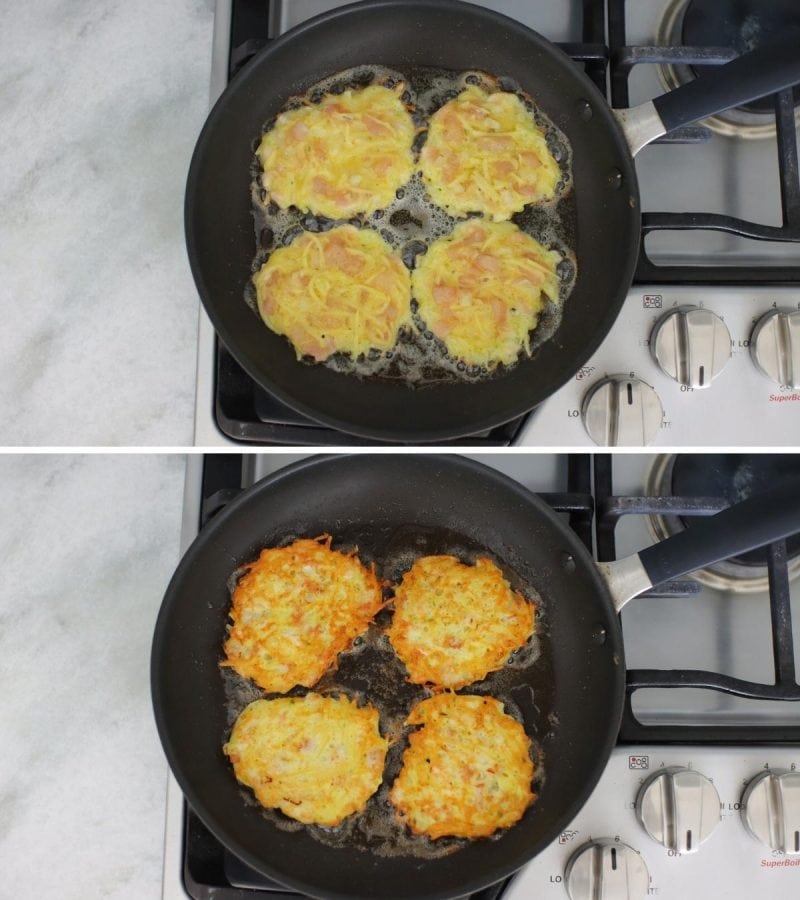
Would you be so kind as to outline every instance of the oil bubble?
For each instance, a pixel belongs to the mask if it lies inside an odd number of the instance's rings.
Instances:
[[[304,229],[299,225],[285,231],[282,240],[282,245],[286,247],[290,245],[297,237],[304,233]]]
[[[407,268],[412,269],[415,267],[417,257],[426,253],[428,248],[426,244],[420,240],[414,240],[403,246],[401,254],[403,261]]]

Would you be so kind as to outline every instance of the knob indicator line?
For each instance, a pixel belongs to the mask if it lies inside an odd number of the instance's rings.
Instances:
[[[642,785],[637,796],[635,806],[638,820],[650,837],[675,854],[693,854],[709,838],[721,821],[721,806],[718,792],[711,781],[695,769],[668,767],[657,772]]]
[[[748,832],[756,839],[773,851],[791,856],[800,855],[800,772],[771,769],[758,774],[746,787],[741,799],[741,813],[743,822]]]

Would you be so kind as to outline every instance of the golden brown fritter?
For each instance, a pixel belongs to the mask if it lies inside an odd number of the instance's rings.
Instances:
[[[473,838],[488,836],[517,822],[535,797],[531,789],[534,768],[530,753],[531,742],[522,726],[504,712],[502,703],[492,697],[442,694],[420,702],[411,712],[406,724],[423,726],[409,735],[409,748],[404,752],[402,769],[390,791],[390,798],[400,818],[413,832],[435,838],[446,836]]]
[[[329,697],[311,693],[302,698],[281,698],[273,700],[258,700],[248,705],[240,715],[223,750],[232,763],[238,781],[252,789],[258,801],[265,807],[279,809],[288,816],[301,822],[334,827],[349,815],[361,810],[380,785],[388,743],[379,733],[379,712],[371,707],[359,708],[355,702],[345,697]]]
[[[226,658],[221,665],[233,667],[243,677],[252,679],[267,692],[285,692],[297,685],[309,687],[315,684],[342,651],[350,647],[354,639],[363,632],[382,605],[381,586],[374,572],[363,565],[357,557],[332,550],[330,536],[315,540],[301,539],[285,547],[264,549],[239,580],[233,593],[230,615],[232,622],[224,647]]]
[[[503,666],[512,651],[523,646],[534,631],[534,605],[512,589],[497,566],[490,559],[480,558],[472,567],[451,556],[430,556],[418,559],[396,589],[394,617],[388,633],[391,644],[407,668],[411,682],[455,689],[479,680]]]

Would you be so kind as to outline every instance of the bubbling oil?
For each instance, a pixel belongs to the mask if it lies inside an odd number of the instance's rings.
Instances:
[[[287,696],[303,696],[311,690],[328,695],[346,695],[361,705],[370,704],[379,711],[381,734],[390,741],[381,785],[362,811],[348,817],[339,826],[304,825],[277,810],[262,808],[250,790],[240,790],[245,803],[256,808],[277,828],[291,832],[305,830],[325,846],[355,848],[384,857],[442,858],[472,843],[467,839],[453,837],[431,838],[413,833],[399,820],[389,798],[390,789],[401,768],[411,729],[404,724],[412,708],[432,694],[425,686],[409,683],[406,669],[392,647],[386,633],[393,614],[392,588],[422,555],[453,555],[468,565],[485,556],[500,567],[512,588],[536,604],[536,630],[526,645],[513,653],[504,667],[456,693],[489,695],[503,702],[505,712],[521,723],[532,740],[530,753],[534,764],[533,792],[538,795],[545,780],[543,743],[554,726],[554,699],[551,646],[539,593],[508,561],[499,558],[469,536],[443,528],[414,525],[387,528],[341,523],[333,548],[345,552],[356,550],[363,563],[374,564],[384,586],[386,603],[364,635],[360,636],[311,689],[296,687]],[[226,742],[234,723],[246,705],[260,698],[271,699],[286,695],[266,693],[228,667],[220,668],[226,701],[227,729],[219,744]],[[284,546],[302,537],[318,534],[318,529],[297,524],[268,546]],[[232,574],[228,587],[232,593],[242,569]],[[499,839],[506,831],[502,829],[483,841]]]
[[[576,222],[572,175],[572,151],[567,138],[515,81],[479,71],[456,72],[432,67],[413,67],[404,72],[377,65],[363,65],[336,73],[314,84],[304,96],[292,98],[284,109],[293,109],[308,103],[319,103],[324,96],[376,84],[392,88],[403,85],[402,97],[417,128],[413,157],[417,163],[431,115],[471,84],[489,91],[502,90],[516,94],[546,138],[548,147],[561,172],[553,201],[527,206],[510,220],[545,247],[560,252],[558,303],[547,299],[530,336],[532,353],[555,334],[560,324],[562,309],[574,287],[578,269],[574,251]],[[280,208],[262,187],[260,161],[253,155],[251,190],[257,249],[251,272],[256,273],[276,248],[287,246],[304,231],[323,232],[347,223],[378,232],[410,270],[435,241],[450,234],[459,220],[431,201],[419,171],[399,190],[390,205],[371,214],[338,220],[303,212],[296,207]],[[514,366],[469,366],[449,353],[445,344],[428,329],[416,313],[416,303],[412,300],[412,327],[401,330],[396,345],[387,351],[374,350],[354,358],[351,354],[336,353],[321,364],[335,371],[364,378],[404,382],[410,386],[482,380],[502,374]],[[249,280],[245,293],[245,300],[258,315],[254,286]],[[274,127],[274,119],[265,124],[262,133]]]

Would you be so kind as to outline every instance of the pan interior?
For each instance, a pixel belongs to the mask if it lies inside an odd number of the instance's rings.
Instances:
[[[630,285],[639,237],[639,210],[635,171],[621,133],[602,95],[563,52],[520,24],[478,6],[433,0],[386,0],[340,8],[290,32],[262,52],[238,75],[214,107],[198,141],[187,182],[186,211],[187,249],[200,296],[222,341],[256,382],[301,413],[333,427],[359,435],[391,441],[431,441],[471,434],[517,417],[548,397],[584,364],[610,328]],[[501,377],[471,382],[432,384],[410,391],[406,384],[351,377],[322,366],[302,365],[285,339],[265,329],[242,299],[250,277],[254,251],[250,188],[253,148],[265,123],[278,114],[292,96],[299,96],[325,77],[370,62],[405,72],[414,67],[486,71],[519,84],[564,135],[571,147],[576,219],[574,247],[579,272],[556,335]]]
[[[513,872],[566,827],[599,778],[617,734],[623,689],[618,623],[596,568],[572,532],[541,502],[504,476],[461,457],[358,456],[305,461],[258,483],[211,522],[188,551],[167,592],[157,626],[153,650],[153,687],[156,718],[167,757],[190,804],[219,839],[251,866],[312,896],[394,898],[403,896],[452,897],[472,892]],[[244,800],[220,745],[230,726],[232,710],[218,666],[226,630],[230,574],[257,555],[259,550],[295,535],[328,533],[358,544],[365,556],[379,554],[399,568],[426,547],[459,549],[468,556],[478,548],[502,563],[509,573],[542,598],[544,634],[549,644],[532,666],[514,671],[498,690],[515,704],[543,757],[546,775],[537,800],[517,824],[492,840],[471,841],[456,852],[410,865],[409,856],[380,856],[348,843],[333,847],[312,837],[306,829],[288,833]],[[387,686],[351,681],[351,685],[378,698]],[[386,702],[387,712],[398,715],[405,700]],[[358,680],[357,653],[349,663]]]
[[[530,338],[533,351],[557,332],[563,307],[575,284],[575,216],[570,147],[566,138],[518,85],[483,72],[457,72],[416,66],[403,73],[374,65],[363,65],[331,76],[312,86],[302,98],[293,98],[286,107],[290,110],[348,90],[358,91],[368,85],[405,86],[403,98],[419,131],[413,148],[416,164],[432,115],[471,84],[490,92],[501,91],[514,94],[524,105],[534,123],[546,137],[549,151],[558,163],[561,175],[553,201],[529,205],[510,220],[548,250],[557,250],[562,258],[556,271],[559,278],[559,303],[547,299]],[[431,201],[419,170],[397,192],[393,202],[369,215],[335,220],[289,207],[284,210],[271,201],[261,185],[263,170],[259,159],[253,158],[251,191],[257,250],[252,269],[256,273],[277,248],[288,246],[304,232],[324,232],[347,222],[377,232],[411,269],[436,240],[449,235],[459,220]],[[471,381],[501,375],[511,366],[469,366],[449,354],[445,345],[424,325],[412,301],[413,327],[402,330],[397,344],[386,352],[375,351],[354,359],[350,354],[336,353],[323,363],[336,372],[421,386],[457,381]],[[244,297],[260,320],[253,283],[248,282]],[[262,130],[267,133],[275,124],[269,121]]]
[[[431,859],[448,855],[469,844],[466,840],[451,838],[432,839],[411,833],[397,819],[387,794],[399,770],[407,743],[404,722],[413,706],[433,694],[423,686],[411,684],[384,631],[393,614],[390,607],[383,610],[365,635],[357,640],[352,650],[339,655],[337,666],[329,670],[313,688],[315,692],[342,694],[379,709],[381,733],[393,741],[387,760],[383,784],[361,813],[350,817],[338,827],[305,826],[275,810],[260,810],[277,828],[287,831],[307,830],[316,840],[333,847],[352,847],[383,856],[408,856]],[[490,695],[502,701],[507,713],[522,723],[533,741],[532,756],[535,766],[533,792],[539,795],[547,773],[541,747],[557,721],[553,693],[552,650],[547,630],[546,615],[537,592],[502,559],[493,558],[513,588],[537,604],[537,631],[525,646],[513,654],[507,666],[456,693]],[[419,556],[451,555],[470,565],[482,556],[493,557],[479,542],[448,528],[413,524],[388,525],[377,531],[360,523],[342,523],[332,549],[347,551],[358,549],[359,558],[367,564],[374,562],[380,580],[396,584]],[[267,694],[226,667],[220,671],[225,685],[228,729],[220,736],[220,745],[228,739],[231,727],[246,704],[265,696],[271,698],[281,695]],[[312,537],[312,533],[281,535],[276,541],[283,545],[301,537]],[[243,803],[257,804],[251,792],[242,789]],[[302,696],[309,690],[297,687],[289,695]]]

